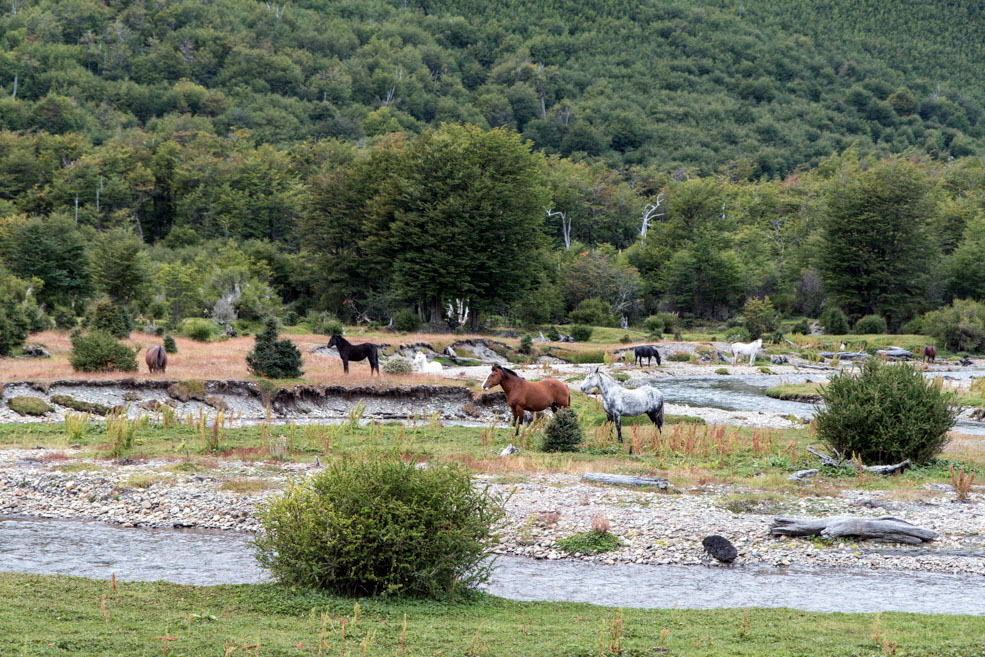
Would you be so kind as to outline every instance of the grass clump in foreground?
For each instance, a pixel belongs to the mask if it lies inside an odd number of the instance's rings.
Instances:
[[[262,655],[266,657],[349,655],[365,657],[460,655],[564,657],[611,657],[609,646],[616,637],[624,657],[665,654],[681,657],[759,657],[765,655],[810,655],[814,657],[842,657],[848,655],[883,655],[884,640],[908,657],[980,656],[985,617],[907,614],[828,614],[781,609],[655,610],[605,608],[586,604],[515,602],[477,593],[453,604],[396,598],[352,599],[271,584],[199,587],[162,583],[117,583],[69,577],[0,573],[0,594],[6,603],[0,607],[0,654],[21,656],[128,657],[135,655]],[[599,637],[603,632],[606,640],[601,650]]]
[[[454,464],[418,468],[395,455],[379,455],[364,459],[336,458],[323,473],[291,485],[283,496],[271,500],[259,513],[263,529],[254,541],[258,561],[283,583],[353,595],[406,594],[416,596],[447,597],[488,580],[491,570],[484,553],[493,541],[492,527],[502,515],[500,502],[472,485],[470,471]]]
[[[30,396],[16,396],[8,400],[8,405],[10,409],[22,416],[41,416],[45,415],[53,410],[51,406],[42,399]]]

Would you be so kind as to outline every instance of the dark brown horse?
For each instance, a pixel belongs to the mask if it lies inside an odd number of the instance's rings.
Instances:
[[[570,406],[570,394],[566,385],[557,379],[549,378],[534,382],[526,380],[511,370],[494,364],[492,370],[483,384],[483,389],[489,389],[498,385],[502,387],[512,412],[517,436],[525,410],[535,412],[544,410],[549,407],[556,413],[559,408],[566,408]]]
[[[378,346],[372,343],[351,344],[340,335],[333,334],[328,343],[327,348],[336,347],[342,360],[345,374],[349,372],[348,361],[361,361],[368,358],[371,369],[371,376],[374,371],[379,375]]]
[[[158,371],[165,372],[167,364],[167,355],[162,346],[151,346],[146,350],[145,357],[145,361],[148,367],[149,372],[153,373]]]
[[[936,347],[933,345],[929,345],[924,347],[923,354],[923,360],[932,364],[935,363],[936,355]]]

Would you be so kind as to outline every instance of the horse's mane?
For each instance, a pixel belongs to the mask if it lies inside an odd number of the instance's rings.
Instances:
[[[350,344],[342,335],[338,334],[334,334],[330,337],[332,338],[336,338],[338,342],[339,342],[344,345],[349,344]]]
[[[505,373],[514,377],[518,378],[522,378],[514,371],[510,369],[500,366],[500,369]]]

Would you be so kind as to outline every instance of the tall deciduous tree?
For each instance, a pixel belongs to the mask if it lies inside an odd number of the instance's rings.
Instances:
[[[151,279],[149,260],[143,249],[143,241],[129,229],[119,228],[98,234],[94,244],[92,267],[92,278],[98,289],[108,295],[115,302],[126,304],[133,302],[142,302],[148,298]]]
[[[934,208],[930,193],[931,183],[927,174],[911,162],[899,158],[880,162],[848,179],[834,178],[828,186],[824,208],[823,247],[818,264],[828,292],[849,315],[881,314],[887,318],[891,326],[899,326],[921,301],[930,281],[930,269],[935,260],[936,244],[928,235],[927,225]]]

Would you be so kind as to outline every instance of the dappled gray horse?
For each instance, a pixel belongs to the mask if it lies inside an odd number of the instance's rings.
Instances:
[[[660,391],[648,385],[632,390],[625,389],[609,375],[596,367],[587,377],[579,388],[586,393],[596,388],[601,392],[603,409],[609,421],[615,422],[618,440],[622,443],[621,428],[621,417],[647,414],[659,430],[662,426],[664,419],[664,397]]]

